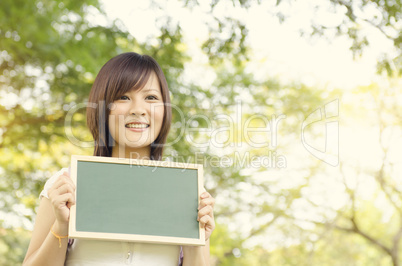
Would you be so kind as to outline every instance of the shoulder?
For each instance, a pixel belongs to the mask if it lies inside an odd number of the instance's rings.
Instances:
[[[46,182],[44,188],[40,194],[40,198],[44,197],[49,198],[48,194],[48,190],[51,188],[54,183],[58,178],[60,176],[65,172],[69,172],[69,168],[63,168],[57,172],[50,177]]]

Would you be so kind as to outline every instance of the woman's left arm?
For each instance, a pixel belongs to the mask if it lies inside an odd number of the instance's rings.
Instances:
[[[210,255],[209,244],[209,239],[215,227],[215,224],[213,212],[215,200],[208,192],[203,192],[200,196],[200,203],[198,207],[198,216],[197,220],[200,222],[201,228],[205,228],[205,238],[206,242],[205,246],[183,246],[183,266],[192,265],[210,265],[209,260]]]

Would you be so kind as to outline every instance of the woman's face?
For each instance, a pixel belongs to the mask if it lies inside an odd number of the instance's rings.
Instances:
[[[161,130],[164,116],[164,106],[160,87],[158,79],[154,71],[150,76],[145,86],[141,89],[136,91],[132,90],[128,92],[112,103],[110,107],[109,124],[109,131],[119,149],[128,149],[135,152],[136,149],[147,147],[157,138]]]

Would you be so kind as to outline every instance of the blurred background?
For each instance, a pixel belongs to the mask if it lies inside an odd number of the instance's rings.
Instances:
[[[0,5],[0,265],[21,265],[29,242],[41,191],[46,180],[60,168],[69,166],[71,154],[92,155],[91,136],[86,128],[85,105],[92,84],[101,66],[114,55],[129,51],[151,55],[159,62],[167,78],[172,97],[174,119],[165,154],[166,160],[202,163],[205,168],[205,188],[216,198],[215,217],[217,226],[211,238],[211,265],[401,265],[402,261],[402,130],[402,79],[402,4],[400,0],[271,0],[147,1],[97,0],[41,1],[1,0]]]

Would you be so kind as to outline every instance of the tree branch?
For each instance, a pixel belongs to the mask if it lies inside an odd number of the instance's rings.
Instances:
[[[396,39],[392,37],[384,31],[384,30],[381,26],[376,24],[372,21],[368,19],[362,19],[362,21],[366,22],[372,26],[377,29],[387,38],[391,40],[395,40]]]
[[[391,256],[392,256],[392,252],[390,248],[387,247],[383,244],[377,240],[370,236],[359,228],[354,220],[352,220],[353,227],[351,228],[342,227],[337,225],[332,226],[334,227],[334,228],[342,231],[355,233],[361,236],[370,242],[378,247]]]
[[[398,265],[399,261],[399,247],[400,241],[402,237],[402,228],[401,226],[399,230],[393,238],[393,244],[391,252],[392,252],[392,257],[395,265],[395,261]]]

